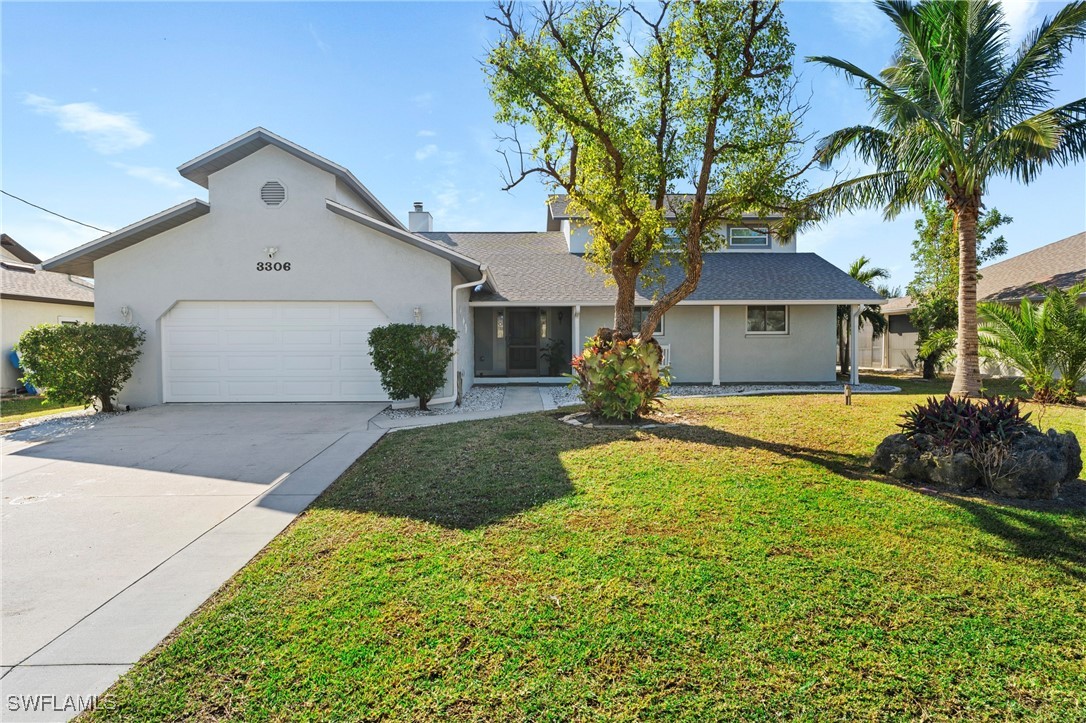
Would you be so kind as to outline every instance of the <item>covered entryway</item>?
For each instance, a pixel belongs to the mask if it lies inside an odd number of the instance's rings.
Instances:
[[[375,327],[389,323],[387,317],[374,303],[366,301],[326,302],[298,301],[185,301],[177,303],[162,319],[163,391],[164,402],[231,402],[380,401],[387,398],[370,358],[368,334]]]

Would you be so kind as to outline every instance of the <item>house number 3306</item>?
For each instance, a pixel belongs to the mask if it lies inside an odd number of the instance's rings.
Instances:
[[[257,262],[256,266],[256,270],[261,271],[291,271],[291,262]]]

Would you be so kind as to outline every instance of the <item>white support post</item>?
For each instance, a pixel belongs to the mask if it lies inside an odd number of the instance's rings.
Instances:
[[[713,373],[712,386],[720,386],[720,305],[714,305],[713,310]]]
[[[571,357],[580,355],[583,344],[583,340],[581,336],[580,326],[581,306],[576,304],[573,309],[573,316],[572,323],[573,337],[572,342]]]
[[[850,312],[850,344],[849,348],[850,354],[850,383],[854,386],[859,383],[858,366],[858,341],[860,305],[852,305]]]

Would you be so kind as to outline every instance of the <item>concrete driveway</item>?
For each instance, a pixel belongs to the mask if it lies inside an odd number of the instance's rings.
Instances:
[[[45,442],[18,441],[19,434],[4,439],[2,463],[2,602],[0,716],[5,720],[62,720],[73,716],[163,638],[276,535],[384,432],[368,425],[384,404],[188,404],[159,406],[112,417],[95,418],[91,426]]]

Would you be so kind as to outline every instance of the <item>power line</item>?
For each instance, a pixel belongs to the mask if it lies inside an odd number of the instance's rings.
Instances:
[[[63,219],[67,221],[105,233],[111,233],[111,232],[89,224],[78,221],[38,205],[0,189],[0,193],[28,205]]]

